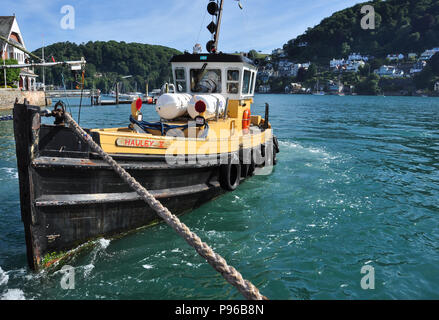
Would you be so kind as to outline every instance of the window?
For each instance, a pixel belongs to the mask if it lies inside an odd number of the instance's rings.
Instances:
[[[228,70],[227,73],[227,92],[230,94],[238,94],[239,92],[239,70]]]
[[[174,70],[176,71],[175,72],[176,88],[177,92],[187,92],[187,88],[186,79],[185,69],[181,68],[178,68]]]
[[[221,70],[217,69],[191,69],[190,71],[191,87],[191,91],[195,93],[222,93],[221,82]]]
[[[251,81],[249,90],[250,94],[251,94],[255,93],[253,92],[254,84],[255,76],[255,72],[252,72],[251,75]]]
[[[250,84],[251,72],[247,70],[245,70],[244,73],[244,78],[243,83],[242,94],[249,94],[250,88]]]

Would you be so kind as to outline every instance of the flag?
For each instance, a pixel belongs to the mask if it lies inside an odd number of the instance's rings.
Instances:
[[[53,56],[51,57],[53,62],[56,62]]]

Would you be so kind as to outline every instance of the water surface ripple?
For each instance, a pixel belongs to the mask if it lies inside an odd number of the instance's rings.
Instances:
[[[271,119],[281,146],[278,165],[271,176],[257,176],[246,182],[236,191],[207,204],[181,219],[271,299],[438,299],[439,259],[439,100],[434,98],[297,96],[289,95],[260,95],[255,98],[254,114],[264,114],[264,101],[271,104]],[[67,291],[60,288],[61,274],[32,274],[26,266],[23,226],[20,219],[18,186],[12,123],[1,122],[0,131],[0,299],[241,299],[239,293],[229,285],[166,225],[159,225],[112,241],[98,240],[92,251],[77,257],[72,263],[76,270],[76,289]],[[82,125],[91,127],[126,126],[130,106],[111,106],[82,109]],[[375,267],[375,290],[361,290],[361,268],[366,264]],[[143,113],[152,120],[153,108],[145,105]],[[78,108],[72,107],[73,115]]]

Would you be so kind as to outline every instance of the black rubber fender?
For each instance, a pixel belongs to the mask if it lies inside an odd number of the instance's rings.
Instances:
[[[275,152],[278,153],[280,152],[279,144],[278,140],[276,136],[273,136],[273,141]]]
[[[276,165],[277,163],[277,153],[279,153],[280,152],[278,140],[276,136],[273,136],[273,165]]]
[[[241,167],[241,177],[244,178],[250,177],[254,175],[255,170],[256,166],[254,162],[253,160],[251,164],[242,164]]]
[[[238,162],[237,164],[230,163],[223,165],[220,166],[220,184],[223,189],[229,191],[234,191],[238,187],[240,183],[241,173],[241,166]]]

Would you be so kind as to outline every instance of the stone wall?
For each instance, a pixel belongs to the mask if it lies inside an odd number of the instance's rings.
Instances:
[[[44,91],[22,91],[18,89],[0,89],[0,109],[12,109],[17,98],[20,103],[23,103],[25,97],[29,103],[29,104],[39,106],[46,106],[45,95]],[[50,98],[48,103],[51,104]]]

